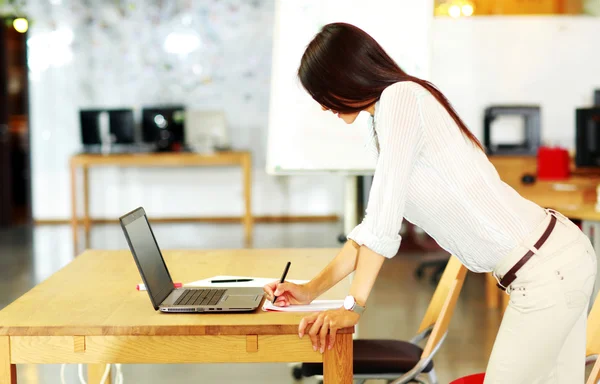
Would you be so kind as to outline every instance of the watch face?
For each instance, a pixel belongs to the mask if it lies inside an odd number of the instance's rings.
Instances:
[[[353,308],[355,300],[354,299],[352,296],[347,296],[344,301],[344,308],[348,310],[350,310]]]

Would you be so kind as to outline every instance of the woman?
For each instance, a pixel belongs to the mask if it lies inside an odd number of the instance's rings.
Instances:
[[[365,218],[348,236],[348,241],[332,262],[306,285],[272,283],[264,287],[267,297],[277,296],[276,305],[285,306],[310,302],[355,270],[355,276],[343,308],[310,315],[301,319],[298,336],[303,337],[307,329],[314,348],[322,353],[334,344],[336,329],[357,325],[383,261],[397,254],[401,240],[399,233],[403,217],[422,228],[449,252],[457,256],[466,267],[474,272],[492,272],[511,299],[503,319],[488,366],[485,383],[582,383],[584,379],[584,360],[586,313],[596,274],[596,257],[590,242],[576,226],[557,212],[544,209],[522,197],[501,180],[476,139],[440,92],[431,83],[406,74],[367,33],[349,24],[335,23],[324,26],[306,48],[298,72],[301,83],[314,100],[350,125],[362,110],[371,114],[378,159]]]

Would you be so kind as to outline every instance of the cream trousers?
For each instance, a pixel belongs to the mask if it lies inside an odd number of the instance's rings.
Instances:
[[[587,310],[596,275],[596,255],[590,242],[577,226],[558,213],[549,213],[547,217],[530,236],[499,263],[494,270],[495,278],[501,278],[530,248],[536,253],[517,273],[517,278],[507,289],[510,299],[495,342],[486,372],[485,384],[580,384],[584,382],[586,329]],[[547,241],[537,251],[532,247],[548,226],[552,214],[558,216],[557,224]]]

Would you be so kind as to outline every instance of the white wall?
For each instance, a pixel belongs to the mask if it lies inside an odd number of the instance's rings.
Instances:
[[[299,215],[343,213],[343,181],[341,176],[298,176],[287,178],[266,176],[265,170],[274,2],[270,0],[203,2],[175,1],[164,2],[162,7],[140,0],[116,3],[109,0],[90,2],[29,0],[25,12],[33,21],[29,34],[33,202],[35,219],[65,219],[70,216],[69,157],[79,150],[78,109],[82,107],[130,106],[138,111],[144,104],[181,102],[189,106],[225,109],[235,147],[251,149],[255,162],[253,207],[256,215],[295,214]],[[600,53],[597,41],[600,31],[599,18],[505,18],[481,18],[466,20],[434,19],[431,33],[431,79],[441,87],[476,134],[480,137],[484,107],[496,103],[541,103],[543,108],[543,137],[572,143],[574,107],[591,103],[592,89],[600,87]],[[92,175],[92,215],[113,218],[138,205],[144,205],[153,216],[232,216],[241,214],[241,175],[237,169],[205,169],[180,170],[93,170]],[[162,44],[169,32],[191,30],[197,33],[202,43],[201,48],[186,56],[165,54]]]
[[[65,219],[70,217],[70,184],[68,163],[70,156],[80,150],[78,109],[90,107],[132,107],[138,114],[143,105],[162,103],[178,103],[197,108],[221,108],[225,110],[234,148],[251,150],[254,158],[253,205],[255,215],[302,215],[342,213],[343,180],[341,176],[299,177],[287,178],[267,176],[265,172],[268,104],[274,4],[273,0],[204,2],[170,1],[159,5],[141,0],[116,3],[109,0],[95,2],[31,0],[27,2],[27,14],[33,21],[29,36],[33,209],[35,219]],[[142,204],[152,216],[234,216],[242,214],[242,178],[239,170],[232,168],[202,168],[198,169],[98,169],[91,171],[91,214],[100,218],[114,218]],[[198,49],[186,55],[167,54],[162,46],[166,38],[173,31],[195,35],[201,40]]]
[[[470,19],[453,20],[448,18],[435,18],[432,27],[432,45],[431,80],[446,94],[466,123],[479,138],[483,137],[483,120],[484,110],[487,106],[502,104],[539,104],[542,109],[542,140],[550,144],[560,144],[569,148],[574,148],[575,126],[575,108],[592,105],[593,90],[600,88],[600,18],[584,17],[520,17],[478,17]]]

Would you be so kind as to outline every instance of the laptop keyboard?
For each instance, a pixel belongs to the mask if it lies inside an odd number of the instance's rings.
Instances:
[[[216,305],[222,297],[226,291],[226,289],[187,289],[176,301],[174,304],[177,305],[191,306],[206,305]]]

